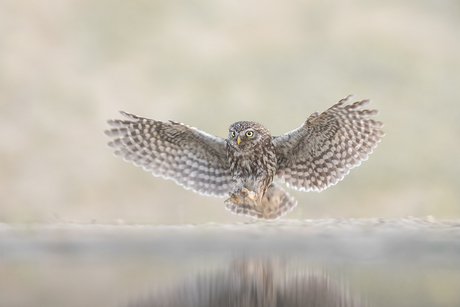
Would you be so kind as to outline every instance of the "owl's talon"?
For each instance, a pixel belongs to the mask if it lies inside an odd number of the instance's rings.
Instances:
[[[225,203],[230,202],[232,202],[238,204],[238,205],[244,202],[244,200],[240,195],[240,193],[236,192],[238,193],[229,193],[230,199],[229,197],[226,201],[225,199]]]
[[[229,193],[230,198],[224,201],[227,202],[225,203],[231,202],[239,205],[245,203],[253,207],[257,206],[257,195],[255,192],[251,191],[246,188],[242,188],[242,189],[235,192],[233,192]]]
[[[255,192],[251,191],[250,191],[246,188],[242,188],[241,192],[240,193],[243,197],[245,199],[247,198],[251,200],[252,201],[256,202],[257,200],[257,194]]]
[[[280,136],[272,136],[267,128],[257,123],[249,121],[239,121],[229,126],[229,135],[227,139],[214,136],[198,129],[176,122],[164,122],[138,116],[121,111],[126,120],[109,120],[110,129],[103,132],[114,140],[106,144],[115,150],[115,155],[142,166],[153,174],[175,179],[177,183],[204,195],[224,196],[229,192],[226,206],[232,213],[250,216],[257,218],[274,219],[283,215],[297,204],[287,192],[271,183],[275,175],[282,181],[290,181],[289,187],[302,190],[322,190],[342,179],[344,171],[337,172],[344,164],[348,169],[361,164],[385,134],[381,129],[384,123],[368,118],[378,115],[378,110],[363,109],[371,100],[363,100],[352,103],[353,95],[349,95],[322,113],[316,112],[309,116],[300,127]]]

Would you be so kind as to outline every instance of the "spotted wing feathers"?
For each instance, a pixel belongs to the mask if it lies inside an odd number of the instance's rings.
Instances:
[[[353,95],[349,95],[321,114],[315,112],[298,128],[288,133],[272,138],[275,146],[278,159],[278,166],[277,175],[279,180],[286,183],[288,187],[306,191],[321,191],[343,179],[348,174],[350,169],[360,165],[361,161],[367,160],[373,150],[384,135],[382,129],[383,123],[369,118],[378,114],[377,110],[361,109],[370,104],[371,100],[363,100],[346,105],[353,99]]]
[[[211,135],[192,127],[176,122],[164,122],[141,117],[121,111],[121,113],[130,120],[109,120],[108,124],[113,128],[105,131],[106,135],[115,138],[107,145],[115,150],[114,155],[123,157],[125,161],[131,162],[147,171],[151,172],[156,176],[174,180],[178,184],[201,194],[222,197],[228,195],[232,178],[226,152],[225,139]]]

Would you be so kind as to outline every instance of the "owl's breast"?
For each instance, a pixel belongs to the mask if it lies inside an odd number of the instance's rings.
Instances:
[[[238,166],[238,167],[244,175],[245,174],[253,174],[256,168],[256,166],[254,162],[250,160],[244,159],[242,160],[241,160]]]
[[[233,176],[237,178],[255,178],[260,176],[264,177],[273,178],[276,170],[276,164],[277,164],[275,152],[271,145],[259,150],[255,150],[251,152],[231,151],[228,152],[228,156],[231,170]]]
[[[255,160],[254,161],[254,156],[252,156],[246,153],[234,152],[233,154],[229,156],[230,167],[233,174],[239,176],[237,177],[252,175],[250,174],[254,174],[257,168],[257,164]]]

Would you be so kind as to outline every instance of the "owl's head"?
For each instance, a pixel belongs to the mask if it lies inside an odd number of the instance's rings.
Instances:
[[[229,127],[229,135],[227,140],[228,144],[234,148],[239,151],[245,151],[251,148],[264,144],[267,139],[271,141],[271,136],[269,130],[265,127],[255,122],[249,121],[240,121],[233,124]]]

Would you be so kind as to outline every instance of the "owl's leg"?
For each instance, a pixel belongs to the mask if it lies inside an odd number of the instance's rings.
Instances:
[[[241,178],[237,178],[235,183],[233,187],[231,192],[229,194],[230,198],[224,201],[227,202],[232,202],[238,204],[238,205],[243,203],[244,201],[244,196],[241,195],[241,192],[244,187],[244,182]]]
[[[229,193],[230,197],[231,198],[226,199],[225,202],[225,203],[230,202],[232,202],[239,205],[243,203],[244,202],[244,198],[239,195],[241,194],[237,193]]]
[[[240,194],[244,197],[243,198],[251,200],[253,202],[257,202],[258,198],[258,194],[253,191],[248,190],[247,188],[243,187],[241,190]]]
[[[255,205],[260,205],[262,201],[264,195],[267,189],[268,188],[264,188],[269,186],[267,184],[267,179],[265,176],[261,176],[256,180],[254,181],[252,191],[249,190],[245,188],[243,188],[241,192],[245,198],[246,199],[247,198],[251,200]]]

